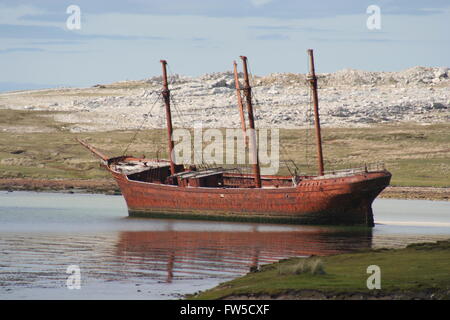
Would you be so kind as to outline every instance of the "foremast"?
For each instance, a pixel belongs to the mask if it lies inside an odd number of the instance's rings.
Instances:
[[[161,60],[162,67],[163,87],[162,94],[165,105],[166,117],[167,128],[168,140],[168,149],[170,165],[170,171],[172,176],[176,173],[174,159],[174,153],[173,151],[174,147],[174,143],[172,138],[173,134],[172,120],[170,102],[170,91],[168,87],[167,72],[167,60]]]
[[[322,148],[322,144],[320,123],[319,110],[318,97],[317,82],[317,78],[315,73],[314,60],[313,50],[308,48],[307,52],[309,56],[309,66],[310,70],[307,79],[309,81],[312,92],[312,94],[314,109],[315,127],[316,135],[317,157],[318,173],[319,177],[324,175],[323,153]]]

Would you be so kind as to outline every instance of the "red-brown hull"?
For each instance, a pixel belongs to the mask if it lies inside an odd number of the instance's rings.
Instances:
[[[111,171],[120,188],[128,206],[130,216],[135,216],[215,220],[249,221],[283,223],[345,225],[357,225],[374,226],[373,215],[371,206],[374,199],[390,182],[391,174],[386,171],[363,173],[345,177],[326,179],[317,179],[305,180],[295,187],[271,188],[218,188],[182,187],[129,180],[126,175],[117,172]]]

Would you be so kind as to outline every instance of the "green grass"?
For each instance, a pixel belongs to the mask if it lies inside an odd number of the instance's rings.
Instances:
[[[304,290],[315,290],[330,294],[348,294],[361,293],[369,295],[376,293],[386,295],[394,293],[406,292],[412,295],[416,293],[437,291],[444,292],[444,298],[449,298],[450,282],[450,241],[442,241],[435,244],[411,245],[404,249],[391,250],[385,249],[322,257],[324,273],[303,272],[299,273],[280,273],[279,270],[283,268],[293,268],[302,260],[315,258],[295,258],[264,266],[260,272],[255,272],[222,284],[215,288],[196,295],[190,296],[191,299],[220,299],[228,296],[251,295],[266,295],[275,296],[279,294],[300,292]],[[368,290],[366,283],[369,275],[366,268],[371,265],[378,265],[381,270],[381,290]]]
[[[387,162],[388,167],[395,177],[392,180],[391,185],[398,186],[419,186],[448,187],[450,184],[450,158],[434,158],[429,159],[401,159]]]
[[[53,112],[35,111],[0,110],[0,177],[57,178],[67,178],[90,179],[108,177],[107,173],[99,167],[96,159],[75,141],[75,136],[85,139],[108,155],[121,155],[134,135],[135,131],[118,131],[74,134],[68,131],[68,124],[56,122],[52,117]],[[399,186],[425,186],[450,187],[450,124],[438,124],[425,126],[415,124],[403,123],[392,125],[376,125],[369,128],[324,128],[323,133],[323,147],[326,170],[360,166],[365,162],[383,161],[393,174],[391,184]],[[316,166],[313,130],[309,132],[309,142],[305,143],[306,131],[299,129],[280,130],[281,159],[294,159],[303,173],[316,173]],[[126,153],[138,156],[156,157],[158,153],[160,158],[167,157],[166,146],[166,130],[145,130],[138,133],[134,142]],[[46,131],[47,132],[26,132],[29,127]],[[280,168],[280,174],[288,174],[287,168]],[[11,126],[16,127],[15,133],[10,130]]]

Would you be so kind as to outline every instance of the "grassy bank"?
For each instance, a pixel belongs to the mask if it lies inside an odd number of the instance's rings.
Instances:
[[[99,167],[98,161],[75,141],[76,136],[87,140],[109,155],[121,155],[134,135],[135,131],[120,131],[85,133],[72,133],[68,131],[67,124],[56,122],[52,117],[52,113],[39,111],[0,110],[0,178],[63,179],[105,179],[109,178],[107,173]],[[366,162],[383,161],[393,174],[391,185],[397,186],[450,187],[450,124],[419,125],[419,124],[400,123],[387,125],[375,125],[369,128],[327,128],[323,130],[325,165],[327,170],[358,166]],[[302,173],[315,173],[315,153],[313,132],[299,129],[291,130],[280,130],[281,158],[295,160],[299,165]],[[166,157],[165,130],[146,130],[139,133],[127,153],[139,156],[144,154],[148,157]],[[287,173],[286,168],[281,168],[281,174]]]
[[[323,257],[297,258],[281,261],[277,263],[263,266],[260,271],[251,273],[237,279],[224,283],[213,289],[187,297],[191,299],[227,299],[240,298],[269,299],[274,298],[297,299],[347,299],[351,298],[364,299],[378,298],[383,299],[450,299],[450,241],[442,241],[435,243],[409,245],[406,249],[382,249]],[[381,289],[368,290],[366,283],[369,275],[366,268],[371,265],[376,265],[380,267],[381,273]]]

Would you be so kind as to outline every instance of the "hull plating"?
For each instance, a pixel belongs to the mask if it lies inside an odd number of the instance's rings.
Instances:
[[[125,175],[112,171],[114,177],[118,184],[127,203],[130,216],[135,216],[213,220],[249,221],[264,222],[306,224],[350,225],[374,226],[372,203],[376,197],[390,182],[391,174],[386,171],[373,172],[332,179],[305,180],[295,187],[265,188],[260,189],[246,188],[217,188],[183,187],[142,182],[130,180]]]

